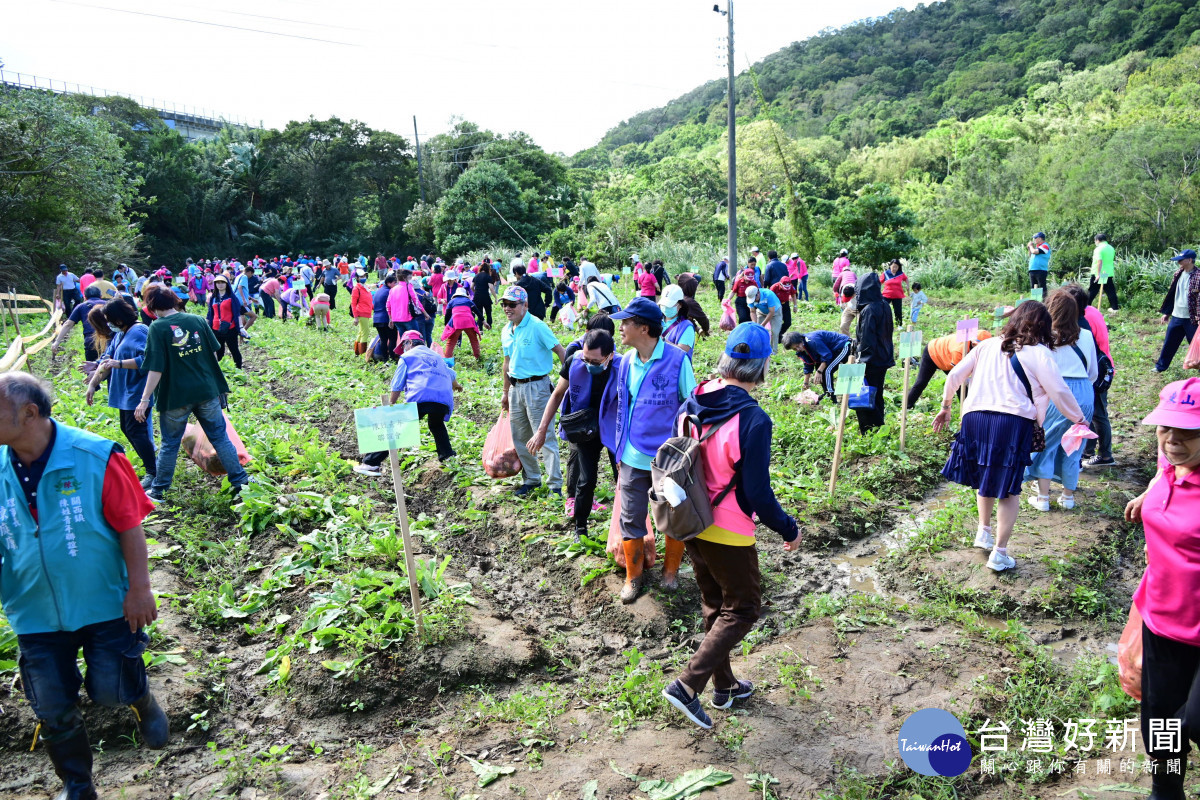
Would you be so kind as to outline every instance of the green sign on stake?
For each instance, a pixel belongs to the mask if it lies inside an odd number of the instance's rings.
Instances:
[[[920,357],[924,348],[922,346],[923,334],[921,330],[900,333],[899,352],[900,358],[905,358]]]
[[[420,447],[420,433],[417,403],[405,403],[396,405],[359,409],[355,410],[355,421],[358,444],[360,453],[367,453],[395,449],[415,449]]]
[[[850,394],[856,394],[861,391],[865,374],[866,363],[857,364],[843,364],[837,371],[834,390],[837,395]]]
[[[1031,291],[1031,298],[1036,301],[1042,302],[1044,297],[1044,289],[1041,287],[1034,287]]]

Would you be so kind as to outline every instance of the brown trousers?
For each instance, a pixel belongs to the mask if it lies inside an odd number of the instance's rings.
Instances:
[[[706,635],[679,679],[699,695],[711,679],[718,689],[732,688],[737,683],[729,659],[730,653],[750,631],[761,613],[761,580],[756,547],[723,545],[693,538],[685,543],[685,548],[693,566],[694,573],[701,595]]]

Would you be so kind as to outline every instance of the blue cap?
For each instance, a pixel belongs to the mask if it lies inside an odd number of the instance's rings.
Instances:
[[[544,254],[545,256],[549,256],[551,255],[550,251],[545,251]]]
[[[1196,259],[1196,251],[1192,249],[1188,249],[1169,260],[1177,262],[1187,259]]]
[[[1043,232],[1039,232],[1034,235],[1034,238],[1042,238],[1044,241],[1046,238],[1046,234]]]
[[[638,297],[633,300],[622,310],[612,314],[611,319],[617,320],[630,318],[635,316],[651,320],[662,321],[664,317],[660,308],[652,299],[645,297]]]
[[[749,322],[745,322],[738,325],[729,335],[724,353],[734,359],[756,359],[769,358],[772,354],[771,335],[766,328],[761,325]],[[735,347],[741,344],[748,345],[748,352],[736,352]]]
[[[68,270],[68,266],[65,264],[59,264],[59,269],[64,271]]]

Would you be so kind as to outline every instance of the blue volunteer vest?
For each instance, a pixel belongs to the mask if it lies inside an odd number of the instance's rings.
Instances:
[[[636,350],[631,350],[620,361],[615,381],[611,381],[610,386],[615,385],[615,432],[616,446],[613,451],[619,456],[629,441],[640,454],[655,456],[660,445],[673,435],[676,416],[681,403],[678,391],[680,372],[687,358],[681,349],[664,345],[662,357],[655,361],[639,387],[638,397],[632,399],[632,417],[629,413],[629,378],[632,360],[639,357]],[[627,418],[635,422],[631,427],[626,425]]]
[[[677,320],[664,332],[663,337],[667,341],[673,344],[678,345],[685,333],[693,328],[693,323],[689,320]],[[686,354],[690,362],[693,353],[689,352]]]
[[[8,445],[0,447],[0,603],[17,635],[77,630],[87,625],[121,618],[129,580],[117,532],[106,523],[102,506],[103,482],[109,458],[117,444],[91,433],[55,422],[56,438],[37,492],[38,521],[34,520],[11,462]]]
[[[608,389],[613,382],[608,374],[612,367],[604,373],[594,376],[588,371],[580,355],[576,353],[572,360],[571,366],[568,372],[568,388],[560,407],[561,416],[588,407],[595,381],[609,376]],[[615,405],[605,403],[605,397],[608,393],[606,388],[606,394],[602,395],[599,416],[600,439],[602,444],[612,450],[615,446],[615,434],[616,422],[614,413]],[[559,433],[561,437],[562,431],[560,419]]]
[[[408,402],[434,402],[446,405],[452,413],[454,404],[453,391],[453,379],[443,357],[425,346],[418,346],[401,356],[407,368],[405,383],[405,394]]]

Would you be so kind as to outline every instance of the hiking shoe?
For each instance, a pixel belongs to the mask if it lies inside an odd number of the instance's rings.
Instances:
[[[164,500],[164,493],[160,490],[152,489],[147,492],[147,496],[155,505],[162,503]]]
[[[979,525],[977,529],[977,533],[973,545],[974,547],[990,551],[994,549],[994,539],[991,527]]]
[[[999,572],[1015,568],[1016,564],[1015,559],[1005,554],[1001,554],[997,551],[993,549],[986,566],[994,571]]]
[[[683,713],[686,717],[698,726],[705,729],[713,728],[712,720],[703,709],[698,695],[689,698],[686,690],[677,679],[661,692],[664,698]]]
[[[726,709],[730,708],[735,700],[744,700],[751,696],[754,690],[752,682],[745,680],[739,680],[736,686],[729,689],[714,689],[711,704],[713,708]]]
[[[1083,461],[1082,466],[1086,468],[1092,467],[1090,468],[1115,465],[1115,461],[1112,457],[1104,458],[1097,454]]]
[[[1036,510],[1043,512],[1048,512],[1050,509],[1050,499],[1048,495],[1046,496],[1037,495],[1026,499],[1030,506]]]
[[[147,475],[142,478],[140,483],[143,489],[148,491],[152,487],[155,476],[153,475]]]
[[[524,497],[530,494],[539,488],[539,484],[523,484],[513,492],[514,496],[519,497]]]
[[[362,475],[371,476],[382,476],[381,466],[374,466],[366,464],[358,464],[353,469],[354,472]]]
[[[1056,504],[1061,508],[1068,510],[1075,508],[1076,505],[1074,496],[1068,496],[1060,494],[1060,495],[1056,500]]]
[[[568,497],[565,502],[565,506],[564,515],[569,518],[573,518],[575,509],[575,497]]]

